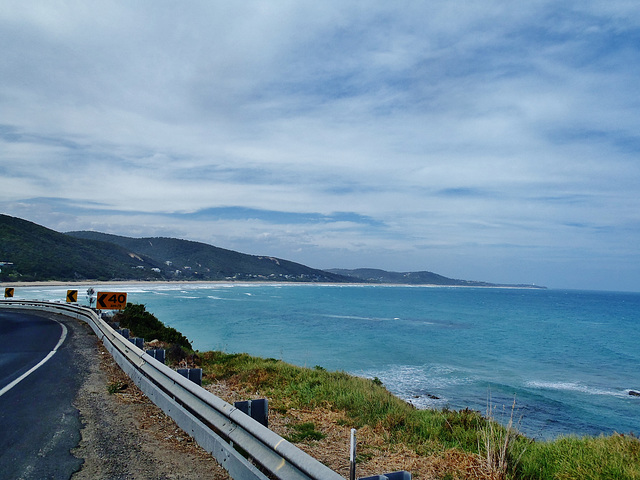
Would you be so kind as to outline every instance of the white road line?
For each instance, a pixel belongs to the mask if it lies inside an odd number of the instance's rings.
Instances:
[[[53,350],[49,352],[49,354],[37,364],[29,370],[19,377],[1,389],[0,390],[0,396],[1,396],[10,390],[29,375],[35,371],[49,360],[56,352],[66,339],[67,333],[67,329],[65,325],[61,323],[56,320],[56,321],[62,328],[62,333],[60,338]]]

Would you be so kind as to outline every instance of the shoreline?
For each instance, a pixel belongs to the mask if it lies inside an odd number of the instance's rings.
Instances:
[[[266,280],[248,281],[213,280],[117,280],[100,281],[94,280],[66,281],[50,280],[52,281],[14,282],[0,282],[0,287],[22,288],[27,287],[53,287],[76,286],[109,285],[220,285],[289,285],[342,286],[371,286],[394,287],[415,287],[438,288],[473,288],[531,290],[543,290],[548,288],[534,286],[468,285],[417,284],[393,283],[376,283],[354,282],[345,283],[315,282],[287,282]]]

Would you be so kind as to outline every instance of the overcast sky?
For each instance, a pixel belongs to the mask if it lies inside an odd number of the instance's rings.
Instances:
[[[27,1],[0,0],[0,211],[61,231],[92,230],[129,236],[168,236],[200,241],[250,254],[272,255],[320,268],[370,267],[398,271],[430,270],[449,277],[505,283],[535,283],[554,288],[640,290],[640,3],[634,0],[572,1],[300,1]]]

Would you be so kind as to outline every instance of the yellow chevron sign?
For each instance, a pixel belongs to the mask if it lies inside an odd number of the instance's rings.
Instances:
[[[69,303],[77,303],[78,291],[76,290],[67,290],[66,302]]]
[[[7,287],[5,290],[4,297],[7,298],[12,298],[14,295],[14,288]]]

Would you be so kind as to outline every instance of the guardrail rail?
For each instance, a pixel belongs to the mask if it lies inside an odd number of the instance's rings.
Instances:
[[[33,309],[56,313],[84,321],[91,327],[118,364],[140,389],[202,447],[213,455],[235,480],[267,480],[273,478],[285,480],[345,480],[340,475],[233,406],[197,385],[155,359],[117,333],[93,310],[87,307],[55,302],[12,300],[0,300],[0,308],[12,308]]]

